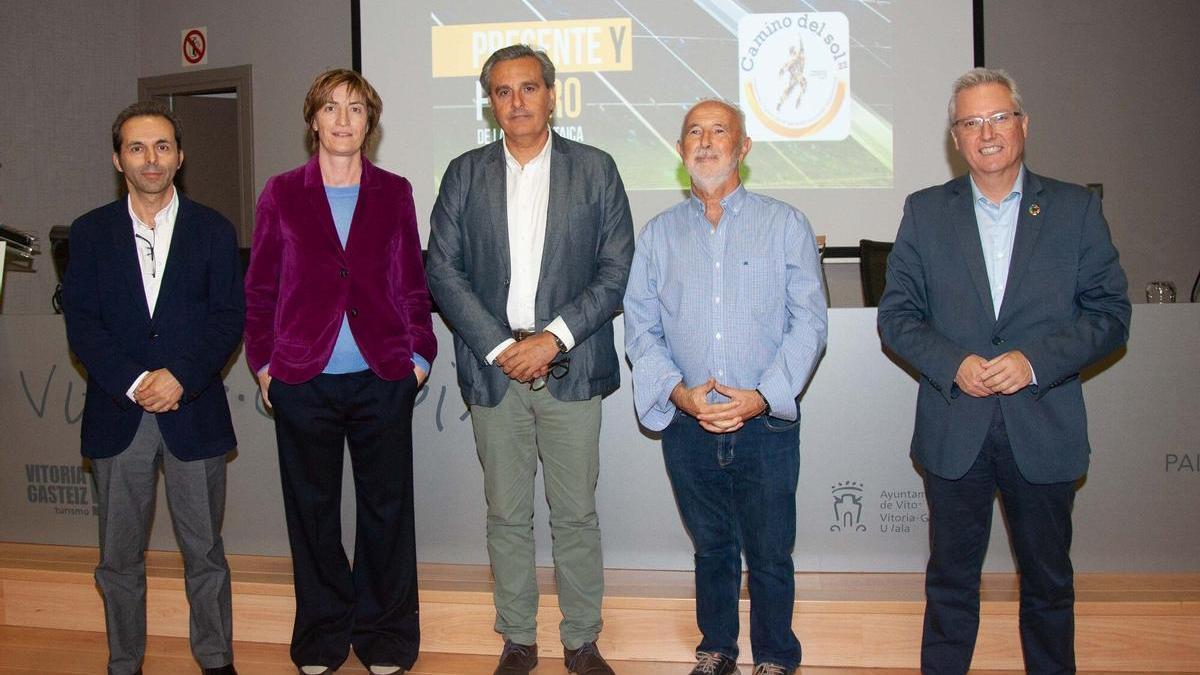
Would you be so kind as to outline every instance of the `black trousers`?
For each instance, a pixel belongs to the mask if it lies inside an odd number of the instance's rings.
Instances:
[[[297,607],[290,653],[296,665],[322,665],[336,669],[347,659],[351,646],[364,664],[412,666],[418,655],[420,639],[414,527],[411,422],[417,381],[413,375],[401,381],[384,381],[369,371],[342,375],[322,375],[296,386],[273,380],[268,391],[274,412],[287,526],[292,556]],[[353,567],[348,560],[341,539],[341,494],[344,445],[348,441],[354,479],[357,516]]]
[[[1020,634],[1026,672],[1033,673],[1075,673],[1073,570],[1069,555],[1072,534],[1071,513],[1075,491],[1073,482],[1033,484],[1023,478],[1014,460],[999,404],[978,459],[963,477],[953,481],[926,472],[926,491],[930,515],[931,553],[926,576],[926,601],[921,660],[922,673],[966,673],[970,665],[978,631],[980,576],[991,530],[994,493],[999,490],[1020,577]]]

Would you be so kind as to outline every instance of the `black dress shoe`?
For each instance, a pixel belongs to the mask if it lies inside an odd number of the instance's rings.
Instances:
[[[493,671],[493,675],[528,675],[532,669],[537,666],[537,644],[525,646],[515,643],[510,640],[506,640],[497,668]]]
[[[564,656],[564,662],[569,673],[576,675],[615,675],[613,670],[602,656],[594,642],[583,643],[579,649],[565,649]]]
[[[237,675],[237,671],[235,669],[233,663],[227,665],[215,668],[202,668],[203,675]]]

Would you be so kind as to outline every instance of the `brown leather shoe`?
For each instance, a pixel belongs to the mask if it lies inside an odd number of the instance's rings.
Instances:
[[[569,673],[576,675],[616,675],[600,653],[595,642],[583,643],[577,650],[565,649],[564,656],[564,662]]]
[[[498,664],[492,675],[528,675],[531,670],[537,666],[537,644],[527,646],[518,644],[507,639]]]

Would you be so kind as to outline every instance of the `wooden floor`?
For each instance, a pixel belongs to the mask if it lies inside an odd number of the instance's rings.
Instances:
[[[95,548],[0,543],[0,674],[104,672],[103,608],[92,574],[98,554]],[[1200,672],[1200,574],[1087,574],[1076,576],[1076,648],[1082,672]],[[797,600],[793,625],[803,644],[807,673],[917,673],[923,603],[923,578],[916,574],[805,574],[797,574]],[[599,646],[628,675],[686,674],[698,636],[691,573],[606,570],[605,627]],[[419,566],[423,657],[414,673],[491,674],[501,643],[493,630],[492,583],[486,566],[424,564]],[[286,651],[295,610],[289,559],[232,555],[234,635],[241,674],[293,673]],[[187,651],[188,615],[179,554],[174,552],[151,552],[147,557],[150,648],[146,675],[198,672]],[[974,661],[984,672],[1014,672],[1021,667],[1016,576],[1008,573],[983,577],[980,632]],[[551,569],[540,569],[539,639],[543,657],[539,675],[563,674],[556,626],[560,618]],[[743,673],[749,673],[750,645],[742,635]],[[748,598],[740,606],[743,624],[748,624]],[[353,661],[342,672],[366,672]]]
[[[0,672],[4,675],[92,675],[104,672],[107,654],[103,633],[0,626]],[[289,658],[287,645],[240,642],[235,644],[235,663],[241,675],[293,675],[296,671]],[[200,672],[190,654],[187,639],[151,636],[148,641],[147,657],[144,664],[144,675],[185,675]],[[423,653],[412,671],[412,675],[490,675],[495,665],[495,656]],[[612,661],[613,669],[621,675],[685,675],[692,664],[652,662]],[[803,675],[919,675],[919,670],[802,667],[799,673]],[[567,675],[561,659],[543,658],[534,672],[538,675]],[[338,672],[344,675],[362,675],[368,671],[353,656]],[[972,671],[982,675],[1008,675],[1019,671]],[[1079,671],[1091,675],[1101,675],[1100,671]],[[749,667],[742,670],[749,675]]]

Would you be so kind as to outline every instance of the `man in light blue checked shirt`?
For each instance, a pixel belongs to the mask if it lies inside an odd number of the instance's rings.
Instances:
[[[633,366],[635,408],[643,426],[661,432],[665,463],[683,520],[695,544],[697,620],[702,636],[693,675],[737,674],[738,602],[743,550],[749,567],[750,633],[756,675],[792,674],[801,662],[801,645],[791,629],[794,592],[795,495],[799,461],[799,395],[812,373],[827,339],[826,307],[815,237],[805,215],[786,203],[744,190],[738,169],[751,147],[741,111],[724,101],[704,100],[692,107],[685,117],[677,147],[691,179],[690,197],[651,220],[640,235],[624,301],[626,350]]]

